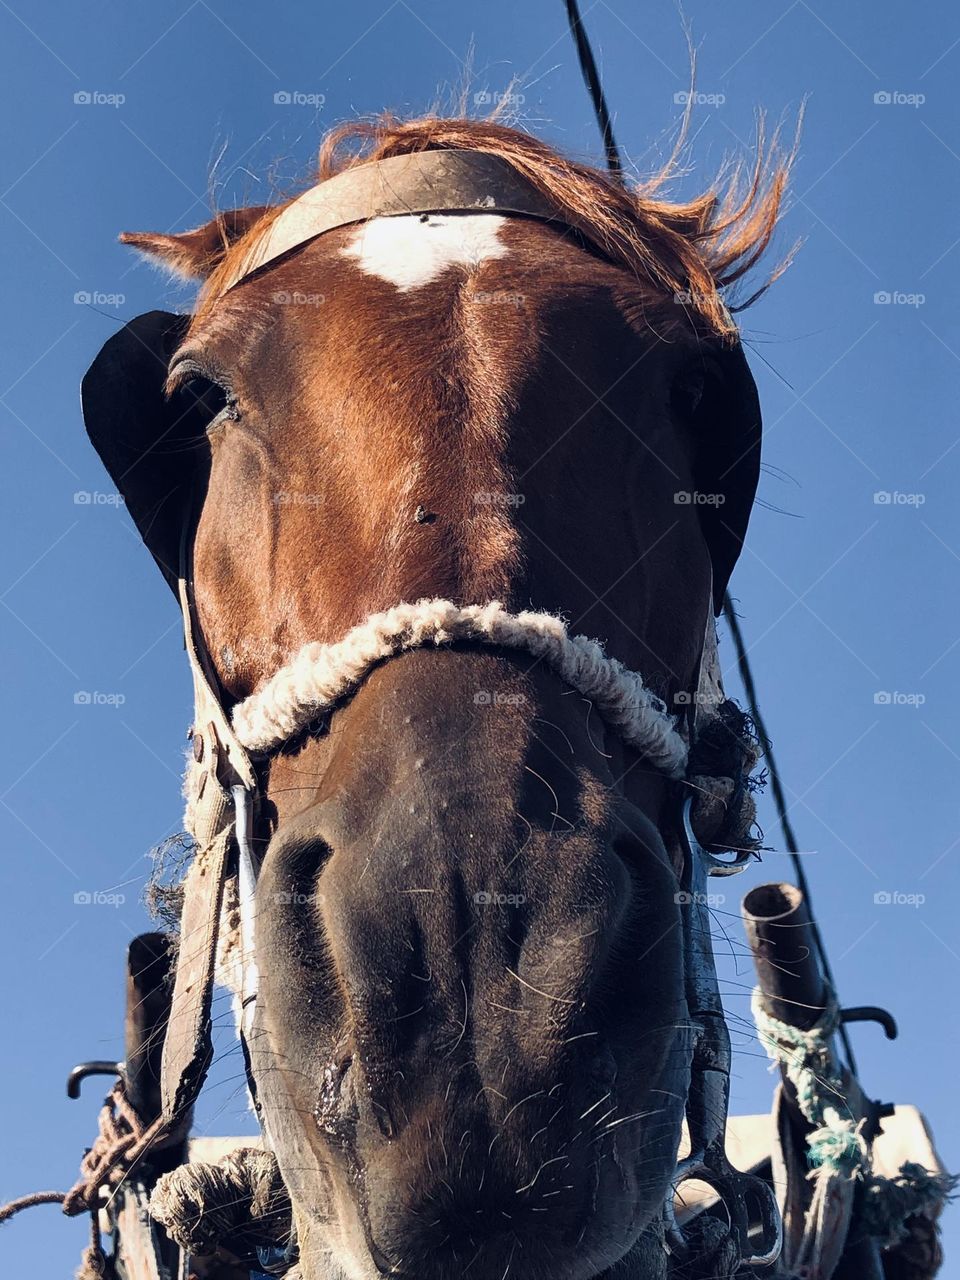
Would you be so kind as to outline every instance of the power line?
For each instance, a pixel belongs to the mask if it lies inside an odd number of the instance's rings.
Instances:
[[[591,45],[580,15],[577,0],[565,0],[569,25],[577,50],[582,75],[588,89],[602,137],[608,168],[611,174],[622,181],[622,163],[620,153],[616,142],[606,101]]]

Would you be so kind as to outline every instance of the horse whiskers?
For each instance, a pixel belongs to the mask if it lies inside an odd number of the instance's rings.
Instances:
[[[553,722],[542,717],[534,717],[533,718],[533,723],[543,724],[556,731],[564,740],[572,757],[576,754],[568,736],[561,727]],[[546,746],[539,734],[534,733],[535,739]]]
[[[552,798],[553,802],[553,807],[551,815],[553,821],[550,828],[549,834],[553,834],[556,819],[561,818],[564,822],[569,820],[563,819],[559,813],[560,805],[559,799],[556,792],[549,782],[539,773],[528,764],[524,763],[523,767],[525,772],[529,773],[540,781],[544,786]],[[572,831],[574,828],[574,824],[567,822]]]
[[[582,1121],[584,1119],[607,1099],[611,1096],[611,1091],[608,1092],[579,1116],[578,1120]]]

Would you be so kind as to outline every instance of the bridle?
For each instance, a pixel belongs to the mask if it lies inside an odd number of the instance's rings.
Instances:
[[[610,727],[669,778],[683,777],[690,748],[722,699],[712,609],[708,609],[699,678],[686,723],[677,723],[637,675],[606,654],[597,642],[569,634],[562,620],[543,613],[510,614],[496,603],[461,608],[448,601],[424,601],[399,606],[373,617],[333,645],[309,644],[252,696],[228,713],[219,694],[216,674],[197,622],[193,590],[192,536],[183,534],[179,586],[186,650],[194,682],[193,758],[187,775],[187,825],[197,848],[185,881],[180,952],[164,1049],[161,1088],[164,1116],[171,1125],[192,1105],[201,1087],[211,1058],[210,1009],[219,951],[229,941],[239,974],[240,1036],[248,1037],[257,991],[253,904],[259,867],[252,836],[261,796],[258,767],[352,694],[373,667],[411,649],[448,646],[462,641],[531,654],[591,700]],[[731,1054],[714,962],[706,891],[707,877],[735,875],[753,856],[743,848],[724,855],[706,849],[693,833],[693,796],[688,792],[680,804],[683,862],[680,893],[686,999],[694,1043],[686,1115],[690,1152],[677,1166],[674,1189],[691,1178],[708,1183],[723,1202],[743,1265],[767,1266],[780,1254],[782,1226],[773,1191],[765,1181],[732,1168],[724,1151]],[[288,206],[255,241],[222,288],[224,292],[332,228],[374,217],[423,212],[482,212],[519,215],[564,222],[542,196],[500,158],[475,152],[437,151],[399,156],[353,169],[316,187]],[[688,1259],[692,1246],[675,1218],[672,1193],[664,1206],[665,1243],[678,1262]],[[225,939],[221,920],[228,884],[239,921],[233,938]]]
[[[203,1081],[197,1068],[210,1054],[205,1042],[224,882],[230,873],[229,852],[233,845],[239,928],[241,1034],[248,1036],[258,979],[253,938],[254,898],[259,867],[251,838],[260,794],[256,765],[237,733],[237,722],[247,726],[245,741],[259,744],[259,758],[266,761],[284,742],[252,738],[249,727],[264,716],[265,694],[238,706],[229,718],[211,687],[208,656],[195,632],[191,581],[181,579],[187,651],[194,677],[197,712],[193,731],[194,763],[188,783],[189,824],[197,844],[197,855],[188,877],[185,910],[196,909],[204,891],[209,899],[200,937],[205,946],[178,965],[171,1018],[164,1050],[163,1089],[165,1106],[188,1107]],[[780,1250],[780,1219],[772,1191],[766,1183],[731,1167],[724,1150],[731,1054],[713,957],[706,885],[708,876],[729,876],[743,870],[753,855],[741,849],[726,857],[706,849],[695,837],[691,817],[694,799],[689,793],[682,801],[684,858],[680,897],[683,926],[685,991],[694,1044],[686,1114],[690,1153],[678,1164],[675,1187],[692,1178],[710,1184],[725,1204],[744,1264],[762,1266],[774,1261]],[[589,674],[603,673],[611,685],[636,691],[638,717],[652,733],[664,731],[665,709],[635,675],[604,655],[596,642],[569,636],[560,620],[544,614],[508,615],[498,606],[462,610],[448,602],[433,601],[380,614],[371,634],[380,634],[391,621],[395,654],[430,645],[446,646],[464,635],[502,649],[502,639],[477,627],[460,634],[450,619],[487,615],[512,628],[510,647],[544,658],[539,642],[546,627],[558,651],[593,658]],[[296,675],[318,670],[326,675],[340,645],[308,646],[267,685],[296,685]],[[359,681],[354,678],[323,702],[301,702],[289,736],[293,736],[346,696]],[[685,1260],[690,1247],[675,1217],[672,1194],[665,1203],[666,1239],[672,1255]],[[706,644],[695,707],[709,707],[716,684],[713,651]],[[448,626],[411,629],[410,616],[431,613],[445,615]],[[673,727],[668,739],[679,761],[685,758],[682,733]],[[750,1223],[760,1217],[761,1243],[750,1238]],[[182,932],[186,945],[193,936],[185,914]],[[660,764],[669,777],[679,770]],[[356,645],[355,631],[343,644]]]

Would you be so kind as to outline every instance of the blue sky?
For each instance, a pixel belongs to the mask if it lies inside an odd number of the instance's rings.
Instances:
[[[522,121],[574,155],[597,156],[597,139],[558,1],[355,0],[348,5],[173,0],[161,6],[98,0],[82,5],[0,3],[3,62],[0,96],[7,121],[0,201],[8,321],[0,349],[0,409],[6,445],[0,480],[6,553],[0,575],[0,632],[7,712],[0,803],[5,858],[0,937],[6,1043],[0,1104],[5,1153],[0,1198],[70,1182],[96,1122],[97,1083],[79,1104],[65,1101],[62,1081],[74,1060],[121,1054],[124,946],[148,922],[140,902],[151,847],[179,826],[179,766],[191,701],[174,602],[134,533],[84,435],[78,409],[78,380],[101,344],[123,320],[154,307],[189,306],[189,298],[115,243],[120,229],[184,229],[204,220],[210,203],[260,202],[307,170],[326,126],[389,106],[404,114],[455,100],[472,64],[471,93],[502,93],[516,76]],[[690,0],[684,8],[699,49],[698,105],[680,194],[704,184],[728,154],[751,145],[757,108],[792,121],[805,98],[808,113],[782,245],[805,240],[790,272],[743,322],[764,405],[766,468],[747,549],[733,579],[756,674],[844,1001],[886,1004],[900,1020],[901,1039],[889,1046],[874,1026],[854,1030],[865,1088],[884,1098],[918,1103],[929,1116],[948,1164],[960,1168],[955,1096],[958,817],[958,621],[957,416],[960,159],[956,149],[960,14],[943,0],[909,7],[882,0],[762,0],[726,5]],[[642,173],[670,150],[689,73],[680,13],[672,0],[584,2],[623,151]],[[70,1273],[86,1229],[42,1208],[2,1231],[0,1254],[10,1272]],[[766,1110],[772,1083],[756,1043],[735,1021],[747,1014],[751,969],[733,948],[721,963],[737,1048],[734,1109]],[[198,1116],[205,1131],[230,1133],[246,1124],[238,1062],[225,1020],[222,1055]],[[774,852],[744,886],[789,872]],[[76,905],[75,893],[101,891],[123,903]],[[729,894],[729,930],[739,939],[738,894]],[[780,840],[769,801],[762,802],[769,843]]]

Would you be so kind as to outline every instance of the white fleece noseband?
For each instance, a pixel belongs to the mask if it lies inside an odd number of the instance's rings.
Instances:
[[[258,691],[233,708],[232,723],[241,746],[256,754],[271,754],[312,724],[354,690],[379,662],[407,651],[465,641],[526,652],[552,669],[572,688],[594,703],[602,718],[627,742],[670,777],[683,776],[688,747],[665,703],[644,686],[641,676],[606,655],[599,641],[570,635],[563,620],[544,612],[509,613],[499,602],[461,607],[441,598],[400,605],[370,617],[333,644],[308,643]]]
[[[350,695],[380,662],[414,649],[446,646],[459,641],[524,652],[543,663],[592,704],[613,731],[671,779],[684,776],[689,746],[663,701],[646,688],[640,675],[607,655],[598,641],[570,634],[562,619],[545,612],[510,613],[498,602],[460,607],[448,600],[427,599],[374,614],[335,644],[308,643],[259,690],[233,708],[231,729],[241,749],[264,758],[277,752]],[[244,871],[251,887],[257,878],[248,843],[240,842],[239,875],[228,878],[218,930],[216,969],[218,981],[234,991],[238,1025],[243,1025],[244,1009],[251,1009],[258,984],[252,940],[253,888],[243,893]],[[191,757],[185,781],[187,829],[197,835],[198,819],[221,788],[203,785],[206,765]],[[244,790],[242,786],[234,789],[234,805]]]

